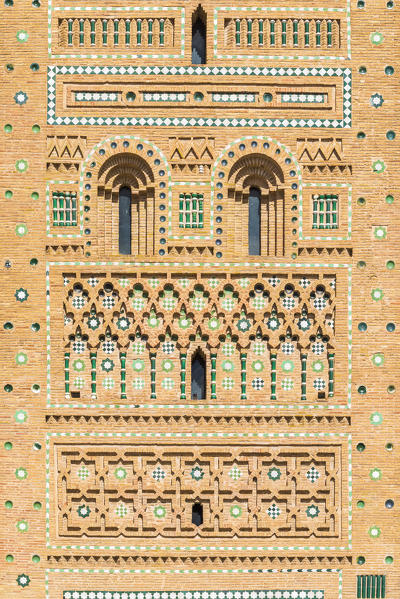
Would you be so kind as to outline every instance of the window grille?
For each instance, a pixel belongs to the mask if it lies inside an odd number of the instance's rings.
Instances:
[[[384,599],[386,594],[386,584],[385,575],[357,575],[357,599]]]
[[[203,194],[195,193],[191,193],[187,194],[183,193],[179,195],[179,228],[203,228],[204,224],[204,214],[203,210],[204,204],[204,199]]]
[[[312,229],[338,229],[338,195],[330,194],[320,194],[318,195],[313,195],[312,201],[313,201],[313,220]]]
[[[52,192],[53,208],[53,226],[77,226],[77,196],[76,192],[57,192]]]

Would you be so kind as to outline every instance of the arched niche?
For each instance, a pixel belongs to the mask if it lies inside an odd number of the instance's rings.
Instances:
[[[98,174],[98,199],[102,198],[104,207],[105,233],[108,234],[107,225],[109,226],[112,253],[139,255],[154,255],[154,204],[155,200],[154,187],[154,176],[152,170],[144,158],[129,152],[122,152],[108,158],[101,167]],[[130,206],[126,205],[128,196],[130,196]],[[130,252],[128,245],[128,235],[130,239]],[[123,220],[129,218],[130,222]],[[124,240],[120,239],[123,234]]]
[[[212,202],[222,216],[225,231],[232,230],[234,234],[222,240],[223,257],[249,257],[256,256],[281,258],[287,254],[290,248],[289,239],[292,230],[291,223],[291,203],[301,198],[301,174],[299,165],[291,152],[284,146],[275,140],[263,137],[246,137],[229,144],[217,159],[212,170],[211,193]]]
[[[156,224],[166,219],[167,210],[172,201],[170,183],[171,174],[168,163],[164,155],[154,144],[136,136],[116,136],[105,140],[93,148],[83,163],[80,180],[81,203],[91,208],[91,254],[102,256],[162,256],[166,254],[165,245],[166,241]],[[124,243],[120,243],[120,236],[124,237]],[[128,199],[130,193],[130,203]]]

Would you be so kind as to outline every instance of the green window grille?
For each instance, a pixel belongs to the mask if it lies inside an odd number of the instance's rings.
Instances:
[[[102,41],[103,45],[107,45],[108,33],[108,23],[107,19],[104,19],[102,22]]]
[[[264,24],[263,19],[259,19],[258,24],[258,42],[261,47],[264,43]]]
[[[275,20],[271,20],[270,23],[270,46],[275,46]]]
[[[386,584],[385,575],[357,575],[357,599],[384,599],[386,591]]]
[[[136,39],[137,45],[141,45],[142,39],[142,21],[141,19],[137,19],[137,21],[136,26],[137,24]]]
[[[333,21],[329,20],[327,22],[327,43],[328,47],[332,47],[332,22]]]
[[[68,46],[72,46],[73,44],[73,19],[68,19]]]
[[[321,21],[317,20],[316,23],[316,47],[320,47],[321,45]]]
[[[84,23],[85,23],[84,19],[80,19],[79,22],[79,45],[82,46],[84,45]]]
[[[160,19],[159,24],[159,42],[160,46],[164,46],[164,37],[165,25],[165,21],[164,19]]]
[[[90,22],[90,41],[92,46],[96,45],[95,44],[96,38],[96,23],[95,19],[91,19]]]
[[[332,194],[320,194],[318,195],[313,195],[312,200],[312,216],[313,220],[312,225],[313,229],[338,229],[338,195]]]
[[[154,20],[150,19],[148,21],[148,44],[150,47],[153,43],[153,21]]]
[[[204,228],[204,199],[203,194],[197,193],[181,193],[179,196],[179,228]]]
[[[298,20],[294,20],[293,23],[293,44],[294,46],[298,46]]]
[[[310,43],[310,24],[309,20],[305,20],[304,23],[304,33],[305,47],[309,47]]]
[[[114,35],[113,37],[114,41],[114,45],[118,45],[119,41],[119,19],[114,19]]]
[[[126,46],[128,46],[130,45],[131,33],[131,23],[130,19],[125,19],[125,42]]]
[[[235,22],[235,42],[237,46],[240,46],[241,41],[240,36],[241,38],[241,21],[240,19],[236,19]]]
[[[281,40],[282,46],[286,46],[287,40],[287,22],[286,20],[282,20],[281,25],[282,29],[281,34]]]
[[[53,209],[53,226],[77,226],[77,196],[76,192],[61,192],[57,191],[52,193]]]
[[[252,19],[248,19],[247,22],[247,45],[251,46],[252,44],[252,27],[253,23]]]

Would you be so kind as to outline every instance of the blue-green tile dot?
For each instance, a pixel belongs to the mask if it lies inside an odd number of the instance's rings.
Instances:
[[[360,322],[358,325],[358,329],[359,331],[364,332],[366,331],[368,327],[367,328],[367,323],[363,322]]]
[[[391,322],[388,322],[386,326],[386,330],[389,332],[394,332],[396,328],[395,324]]]
[[[358,556],[357,559],[357,564],[361,565],[365,564],[365,562],[366,560],[364,556]]]
[[[386,132],[386,138],[389,140],[394,140],[396,136],[396,133],[392,130],[390,130]]]
[[[387,65],[389,66],[386,66],[384,71],[386,75],[393,75],[394,73],[394,69],[391,65]]]
[[[388,393],[394,393],[395,391],[395,386],[393,385],[389,385],[387,388]]]

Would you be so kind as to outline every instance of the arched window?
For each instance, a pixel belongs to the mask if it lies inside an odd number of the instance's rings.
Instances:
[[[131,254],[131,191],[130,187],[121,187],[119,190],[119,254]]]
[[[260,210],[261,200],[261,192],[259,188],[251,187],[248,200],[248,251],[249,255],[261,255],[261,214]]]
[[[197,352],[192,356],[191,369],[191,398],[195,400],[201,400],[206,399],[206,362],[204,357],[199,353],[201,352]]]
[[[206,21],[205,14],[201,7],[197,7],[199,8],[194,12],[192,19],[192,64],[206,64]]]
[[[227,192],[228,196],[234,199],[233,206],[234,210],[232,244],[235,256],[242,256],[247,255],[254,256],[273,256],[280,257],[285,255],[285,237],[288,217],[285,213],[285,195],[284,174],[280,164],[273,158],[262,153],[254,152],[240,157],[232,166],[228,175]],[[248,222],[248,227],[243,227],[243,222]]]
[[[149,164],[143,157],[126,151],[109,156],[99,167],[97,178],[97,192],[100,209],[98,215],[99,229],[98,250],[101,255],[135,255],[150,256],[155,254],[155,218],[154,213],[155,191],[157,187],[152,170]]]
[[[200,503],[196,503],[192,505],[192,524],[199,526],[203,524],[203,507]]]

